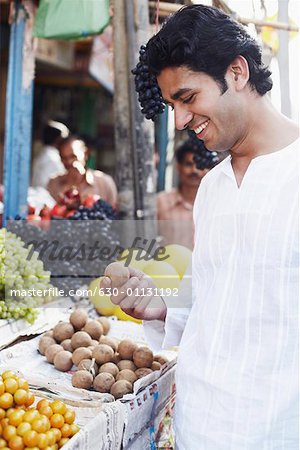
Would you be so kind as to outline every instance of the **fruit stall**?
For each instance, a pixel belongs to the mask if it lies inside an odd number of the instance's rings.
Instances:
[[[114,248],[122,241],[117,225],[118,221],[111,210],[97,200],[92,205],[86,206],[88,219],[82,218],[82,205],[77,205],[77,209],[71,217],[42,219],[35,221],[17,220],[7,224],[7,229],[0,229],[0,256],[1,262],[0,285],[1,296],[0,309],[0,438],[1,448],[45,448],[53,450],[59,448],[109,449],[128,448],[133,449],[172,448],[172,415],[175,397],[176,348],[155,354],[146,341],[141,322],[131,318],[110,301],[110,296],[100,290],[101,275],[112,260],[121,262],[130,261],[130,267],[141,269],[151,277],[158,289],[174,289],[178,286],[190,259],[190,250],[174,245],[168,246],[169,262],[156,261],[146,249],[119,247],[121,252],[110,260],[85,262],[65,258],[51,259],[49,252],[33,242],[52,242],[56,239],[63,248],[68,244],[74,249],[88,239],[88,235],[97,236]],[[102,219],[93,220],[90,210],[101,215]],[[76,213],[81,215],[79,220],[73,219]],[[73,295],[65,295],[72,288]],[[39,291],[49,295],[40,296]]]

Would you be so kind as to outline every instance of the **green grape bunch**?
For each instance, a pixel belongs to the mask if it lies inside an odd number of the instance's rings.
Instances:
[[[17,235],[2,228],[0,231],[0,319],[17,319],[22,318],[33,324],[37,314],[36,308],[51,300],[51,296],[46,293],[51,293],[50,272],[44,270],[43,262],[38,257],[38,252],[31,252],[31,246],[26,247],[23,241]],[[38,290],[46,294],[44,296],[33,295],[33,292]],[[28,258],[29,253],[33,253]]]

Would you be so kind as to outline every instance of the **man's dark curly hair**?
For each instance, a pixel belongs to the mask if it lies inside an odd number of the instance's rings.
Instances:
[[[147,55],[149,72],[157,76],[164,68],[184,66],[195,72],[204,72],[213,77],[220,87],[223,94],[228,88],[225,78],[225,74],[227,69],[237,56],[242,55],[247,61],[250,73],[249,82],[250,86],[262,96],[272,88],[271,73],[262,61],[261,49],[258,43],[249,35],[244,27],[223,12],[212,7],[201,5],[190,5],[182,8],[167,19],[159,32],[150,39],[147,45]]]

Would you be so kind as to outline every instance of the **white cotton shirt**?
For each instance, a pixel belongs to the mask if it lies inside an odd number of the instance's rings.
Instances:
[[[46,189],[49,181],[52,177],[60,175],[65,173],[65,169],[61,160],[59,152],[55,147],[51,146],[45,146],[37,156],[33,162],[32,181],[31,185],[34,187],[38,187],[40,186]]]
[[[299,140],[283,150],[257,157],[251,161],[240,187],[238,188],[229,157],[206,175],[201,184],[194,206],[195,234],[195,247],[193,255],[193,301],[190,315],[186,313],[186,302],[181,312],[177,299],[176,308],[168,308],[166,323],[154,321],[145,325],[146,336],[157,346],[180,345],[177,369],[177,390],[175,416],[176,450],[299,450],[298,433],[298,349],[299,327],[298,319],[299,273]]]

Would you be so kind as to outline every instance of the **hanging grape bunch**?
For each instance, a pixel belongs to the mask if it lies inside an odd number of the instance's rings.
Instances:
[[[149,72],[149,67],[147,63],[147,47],[144,45],[142,45],[139,52],[139,61],[135,68],[132,70],[132,74],[135,75],[135,88],[138,95],[138,99],[141,106],[141,111],[147,119],[151,119],[154,121],[157,117],[157,115],[163,112],[165,108],[165,105],[162,98],[161,91],[159,87],[155,76]]]
[[[189,139],[188,141],[191,148],[195,149],[196,153],[194,156],[194,159],[197,169],[202,170],[207,169],[211,169],[220,162],[220,157],[217,152],[209,151],[205,146],[202,140],[198,139],[194,131],[188,130]]]

